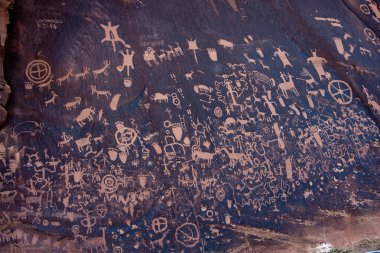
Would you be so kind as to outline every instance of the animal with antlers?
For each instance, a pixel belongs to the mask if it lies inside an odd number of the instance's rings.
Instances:
[[[87,76],[89,73],[90,69],[88,67],[84,67],[83,70],[83,72],[75,74],[74,75],[77,82],[79,79],[86,80]]]
[[[103,67],[95,70],[91,72],[94,74],[94,78],[96,79],[100,74],[104,74],[104,76],[108,76],[108,70],[110,67],[110,61],[106,60],[104,61],[103,62]]]
[[[285,73],[281,73],[281,76],[284,82],[279,84],[278,86],[278,90],[281,90],[285,98],[289,98],[288,97],[287,91],[293,91],[297,97],[299,94],[296,88],[293,80],[293,76],[289,74],[287,75],[289,80],[287,81],[286,82],[286,78],[284,74]]]
[[[67,71],[67,73],[63,76],[59,78],[56,79],[56,81],[59,87],[60,86],[61,86],[63,82],[67,81],[65,82],[70,83],[70,78],[73,74],[73,68],[69,68]]]
[[[303,68],[302,72],[301,73],[302,76],[305,77],[309,77],[308,79],[300,78],[296,78],[296,79],[305,81],[307,85],[309,85],[312,89],[314,86],[312,85],[318,85],[318,84],[314,78],[307,69]]]
[[[94,251],[98,252],[98,250],[102,250],[100,251],[105,252],[107,251],[107,248],[105,236],[105,228],[100,228],[98,229],[102,230],[102,236],[89,238],[86,238],[81,246],[81,250],[85,251],[83,252],[88,252],[88,251],[92,252]]]
[[[99,97],[99,96],[103,95],[104,96],[107,98],[109,97],[107,96],[111,96],[111,92],[107,90],[97,90],[95,85],[91,85],[90,88],[91,86],[91,91],[93,95],[95,93],[98,99]]]

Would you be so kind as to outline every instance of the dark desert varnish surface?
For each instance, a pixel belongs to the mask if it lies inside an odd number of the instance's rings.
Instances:
[[[379,238],[379,181],[380,51],[379,30],[380,14],[373,1],[301,1],[205,0],[77,1],[25,0],[14,3],[5,48],[4,75],[12,90],[6,126],[0,131],[0,249],[44,252],[320,252],[331,247],[349,247],[361,240]]]

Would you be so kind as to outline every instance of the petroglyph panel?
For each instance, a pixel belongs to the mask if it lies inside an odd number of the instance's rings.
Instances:
[[[379,230],[370,226],[379,223],[378,212],[380,189],[379,167],[380,73],[379,9],[373,0],[349,1],[214,1],[135,0],[131,1],[40,1],[16,1],[11,12],[11,25],[6,44],[5,75],[13,92],[7,125],[0,133],[0,248],[6,252],[246,252],[323,252],[331,247],[347,246],[359,239],[380,237]],[[340,224],[351,224],[359,215],[368,226],[354,237]],[[330,231],[341,231],[340,239]]]

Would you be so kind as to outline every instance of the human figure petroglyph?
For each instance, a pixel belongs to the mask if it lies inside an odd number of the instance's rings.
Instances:
[[[191,125],[195,131],[195,135],[202,135],[205,139],[206,137],[206,132],[209,131],[209,125],[205,122],[200,122],[198,118],[197,117],[197,121],[195,123],[191,118]]]
[[[83,219],[80,221],[83,226],[87,228],[87,229],[86,233],[88,234],[92,232],[92,228],[93,228],[97,221],[95,217],[89,215],[94,211],[90,211],[86,209],[82,203],[80,203],[81,206],[84,213],[86,217],[87,218]],[[98,242],[100,239],[96,237],[84,241],[88,243],[83,243],[85,248],[92,246],[91,248],[96,248],[96,245],[100,242]],[[101,238],[103,239],[102,236]]]
[[[111,42],[113,47],[113,51],[116,52],[116,42],[121,42],[124,46],[128,46],[127,45],[124,40],[121,39],[118,34],[117,30],[119,26],[120,25],[112,26],[110,21],[109,23],[108,21],[107,25],[100,24],[100,26],[104,29],[105,35],[105,36],[101,41],[101,43],[107,42]]]
[[[130,76],[130,72],[131,68],[132,70],[134,69],[133,58],[135,54],[135,51],[130,49],[126,49],[125,52],[125,54],[123,51],[119,51],[120,55],[121,53],[123,57],[123,61],[122,65],[118,66],[117,65],[117,70],[120,72],[124,70],[125,67],[127,67],[127,76]]]
[[[279,47],[278,47],[273,55],[274,57],[276,56],[280,59],[282,63],[284,68],[290,66],[288,67],[293,67],[293,66],[288,59],[289,54],[285,51],[284,51]]]
[[[325,79],[325,78],[330,79],[330,77],[329,73],[325,72],[323,65],[323,64],[327,63],[327,60],[324,58],[317,56],[317,51],[318,50],[314,49],[310,51],[312,52],[312,57],[310,57],[306,60],[308,64],[312,63],[319,76],[319,78],[321,81]]]
[[[233,90],[232,83],[233,82],[227,79],[225,79],[222,85],[226,87],[227,89],[227,96],[229,96],[230,97],[232,101],[232,105],[234,106],[238,106],[239,105],[236,100],[236,98],[238,95],[237,91],[235,90]]]

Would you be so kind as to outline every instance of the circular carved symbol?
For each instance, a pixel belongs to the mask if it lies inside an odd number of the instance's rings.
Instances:
[[[124,147],[128,147],[134,143],[137,137],[137,134],[135,130],[134,129],[123,126],[121,123],[118,123],[117,127],[118,129],[116,133],[115,134],[115,139],[119,146]]]
[[[215,116],[219,118],[222,117],[223,113],[221,108],[220,107],[216,107],[214,110],[214,112]]]
[[[377,38],[375,33],[370,29],[369,28],[365,28],[364,31],[364,33],[368,39],[373,40],[373,41],[377,39],[375,38]]]
[[[334,100],[340,104],[345,105],[351,103],[352,99],[352,90],[350,86],[346,82],[339,80],[332,80],[328,85],[328,90],[331,95],[334,99]]]
[[[45,219],[44,219],[42,224],[45,226],[48,226],[49,225],[49,221]]]
[[[368,14],[366,15],[370,14],[370,10],[368,6],[364,4],[361,4],[360,7],[361,11],[366,14]]]
[[[112,193],[116,191],[118,187],[117,180],[115,176],[109,174],[109,175],[104,176],[102,180],[101,185],[102,190],[106,191],[108,193]]]
[[[27,65],[26,72],[25,72],[28,79],[30,81],[36,84],[39,84],[47,81],[51,74],[51,68],[49,64],[45,61],[41,60],[33,60]]]
[[[123,248],[119,246],[114,246],[113,249],[113,253],[123,253]]]
[[[78,225],[73,225],[71,229],[71,230],[73,233],[74,234],[79,234],[80,230],[80,229]]]
[[[105,217],[105,215],[107,211],[107,207],[103,204],[99,204],[98,206],[97,204],[96,210],[98,215],[102,217]]]
[[[158,217],[160,218],[155,218],[152,222],[152,226],[151,224],[152,230],[156,233],[160,233],[166,230],[168,226],[167,222],[167,218],[163,217]]]
[[[199,241],[200,236],[199,233],[197,226],[193,223],[184,223],[176,229],[175,234],[175,236],[176,240],[184,246],[190,248],[190,247],[194,247]]]

